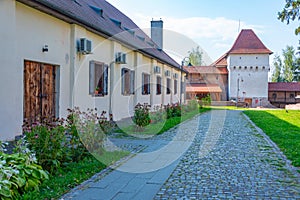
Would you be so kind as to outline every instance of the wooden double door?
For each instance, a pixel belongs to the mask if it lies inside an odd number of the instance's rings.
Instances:
[[[57,66],[53,65],[30,61],[25,61],[24,64],[24,114],[24,121],[25,121],[31,124],[33,122],[45,120],[45,119],[50,120],[56,117],[56,70]]]

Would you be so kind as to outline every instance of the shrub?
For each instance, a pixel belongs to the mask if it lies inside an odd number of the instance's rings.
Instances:
[[[167,116],[166,117],[166,112],[162,106],[155,106],[154,108],[154,112],[153,112],[150,114],[151,122],[154,123],[165,121]]]
[[[183,106],[182,108],[184,112],[189,112],[195,110],[199,109],[198,108],[198,101],[195,99],[188,101],[187,105],[183,105]]]
[[[181,106],[178,104],[173,104],[171,105],[169,104],[165,106],[166,113],[167,117],[167,119],[169,119],[173,117],[180,117],[181,115]]]
[[[151,121],[149,111],[149,106],[148,104],[144,104],[144,105],[138,103],[135,107],[134,115],[133,120],[136,125],[140,128],[142,128],[150,124]]]
[[[48,173],[43,170],[41,166],[37,164],[37,161],[34,153],[27,148],[26,140],[22,139],[18,141],[17,146],[14,154],[8,154],[4,153],[3,148],[1,148],[0,155],[0,199],[19,199],[22,194],[29,191],[34,190],[38,190],[40,185],[43,180],[48,179]]]
[[[201,99],[201,100],[203,104],[203,105],[207,106],[211,104],[211,96],[209,95],[205,97]]]
[[[73,161],[77,162],[83,158],[83,156],[87,154],[88,153],[84,145],[81,141],[79,136],[77,127],[76,123],[77,118],[81,113],[79,109],[79,108],[76,107],[75,109],[68,109],[69,114],[68,115],[66,121],[66,125],[65,125],[67,133],[68,148],[69,154],[71,157],[72,161]]]
[[[109,121],[107,118],[105,115],[106,115],[106,111],[102,111],[102,112],[99,119],[99,124],[102,130],[105,134],[109,134],[110,133],[116,128],[116,124],[114,123],[112,119],[112,115],[108,116],[110,117]]]
[[[74,119],[74,123],[77,129],[77,132],[79,136],[81,141],[88,150],[92,153],[101,153],[103,150],[102,146],[105,138],[105,135],[99,123],[99,119],[100,119],[97,114],[97,110],[95,109],[87,109],[87,112],[83,112],[79,111],[79,108],[75,108]]]
[[[45,169],[50,172],[52,172],[60,167],[61,163],[69,161],[67,153],[68,153],[66,144],[65,129],[63,125],[63,121],[55,121],[45,120],[41,123],[36,123],[31,126],[27,126],[24,130],[30,149],[36,152],[36,156],[39,164]]]

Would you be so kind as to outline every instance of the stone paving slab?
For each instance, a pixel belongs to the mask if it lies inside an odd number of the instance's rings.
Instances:
[[[239,111],[218,111],[219,114],[213,116],[222,120],[225,113],[225,122],[205,131],[200,127],[192,145],[182,158],[176,168],[157,194],[154,199],[254,199],[300,199],[300,183],[299,174],[287,167],[287,164],[280,154],[274,148]],[[209,114],[201,116],[201,126],[211,126],[211,120]]]

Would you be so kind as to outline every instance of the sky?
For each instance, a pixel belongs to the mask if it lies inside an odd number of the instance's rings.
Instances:
[[[157,20],[162,19],[164,28],[164,50],[168,53],[178,62],[188,55],[188,51],[190,51],[198,46],[206,52],[208,57],[205,55],[206,64],[212,64],[208,62],[216,60],[230,49],[238,35],[240,29],[253,29],[254,31],[264,44],[268,48],[275,53],[270,57],[270,63],[272,67],[274,55],[282,55],[282,49],[285,49],[288,44],[297,48],[299,37],[293,33],[299,22],[292,22],[288,25],[277,19],[277,13],[282,10],[285,4],[285,0],[212,0],[187,0],[183,1],[177,0],[151,0],[146,1],[134,0],[106,0],[130,18],[142,29],[149,35],[150,22],[152,19]]]

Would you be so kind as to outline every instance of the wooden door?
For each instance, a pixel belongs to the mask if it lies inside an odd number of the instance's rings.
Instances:
[[[55,116],[55,66],[52,65],[29,61],[25,61],[24,68],[24,120],[30,124],[37,121],[41,121],[45,119],[52,120]]]

